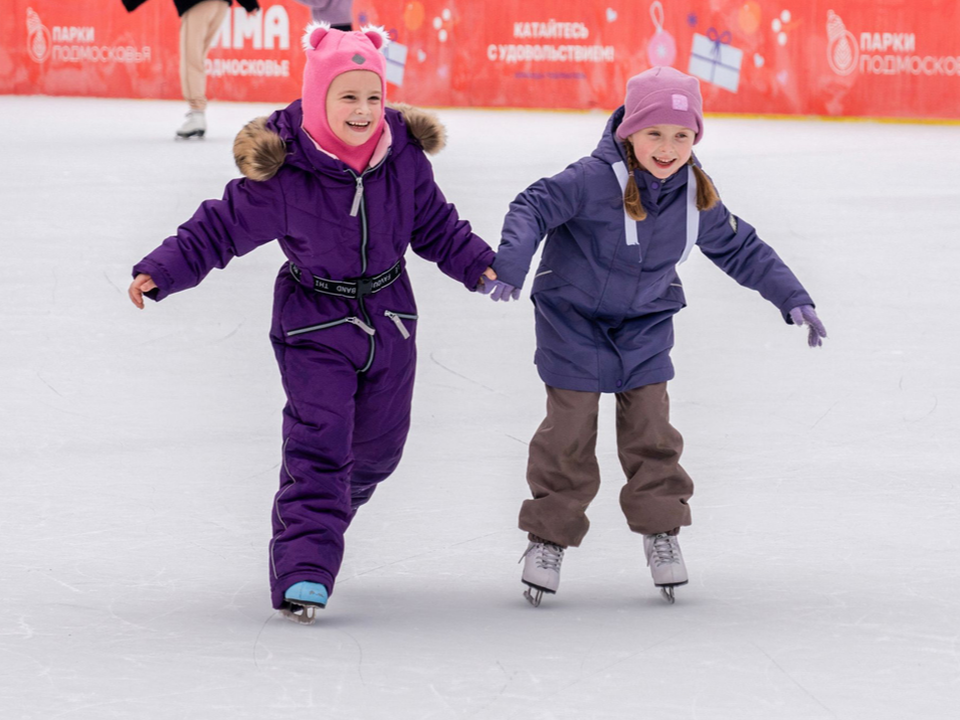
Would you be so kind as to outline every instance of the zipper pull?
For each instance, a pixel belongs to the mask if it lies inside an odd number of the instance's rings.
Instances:
[[[356,191],[353,200],[350,213],[350,217],[356,217],[358,213],[363,193],[363,183],[362,176],[356,176]]]
[[[396,326],[405,340],[410,338],[410,334],[403,324],[401,318],[396,313],[389,311],[385,311],[384,313]]]
[[[375,335],[375,330],[360,319],[361,318],[354,317],[346,317],[346,322],[353,324],[361,329],[362,331],[371,336]]]

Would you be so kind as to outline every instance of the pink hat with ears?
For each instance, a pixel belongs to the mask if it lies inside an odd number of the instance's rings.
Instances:
[[[386,96],[386,61],[380,49],[390,41],[383,28],[364,27],[361,31],[344,32],[333,29],[326,23],[313,23],[306,28],[303,38],[303,46],[306,53],[306,64],[304,70],[302,96],[303,127],[320,146],[347,161],[342,153],[355,153],[357,149],[342,143],[331,131],[326,115],[326,100],[329,87],[338,75],[355,70],[371,71],[379,76],[384,100]],[[371,155],[380,136],[383,120],[383,116],[367,144],[372,144]]]

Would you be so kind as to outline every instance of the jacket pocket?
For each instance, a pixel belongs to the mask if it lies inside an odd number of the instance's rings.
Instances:
[[[415,322],[418,318],[417,314],[404,313],[385,310],[384,314],[394,325],[402,336],[404,340],[409,339],[411,336],[404,323],[405,321],[409,323]]]
[[[685,295],[682,285],[679,281],[671,282],[659,299],[676,303],[683,307],[686,307]]]
[[[541,265],[534,277],[533,284],[531,288],[531,295],[544,291],[571,284],[548,267]]]
[[[305,334],[330,328],[349,323],[354,325],[361,329],[366,334],[371,336],[375,334],[375,330],[358,317],[352,316],[342,318],[319,324],[299,328],[288,331],[284,334],[288,337]]]

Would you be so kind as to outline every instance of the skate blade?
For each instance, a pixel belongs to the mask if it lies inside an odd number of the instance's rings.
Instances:
[[[199,139],[203,139],[206,131],[196,131],[191,133],[186,134],[176,133],[175,140],[189,140],[193,138]]]
[[[550,590],[526,583],[528,586],[524,592],[523,597],[527,599],[530,604],[535,607],[539,607],[544,593],[551,594],[555,594],[555,591]]]
[[[280,610],[281,614],[287,619],[299,624],[307,625],[311,625],[315,622],[316,614],[316,610],[318,607],[322,609],[323,606],[313,605],[290,605],[289,607],[285,607]]]
[[[658,585],[661,595],[668,603],[673,604],[675,603],[674,589],[683,585],[686,585],[688,581],[683,581],[685,582],[665,585]]]

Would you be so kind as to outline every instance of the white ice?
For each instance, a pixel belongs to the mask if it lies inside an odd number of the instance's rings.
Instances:
[[[518,561],[526,543],[515,522],[525,488],[526,444],[542,417],[544,393],[533,364],[533,309],[527,298],[505,305],[467,291],[412,254],[408,260],[419,302],[419,372],[412,434],[401,467],[356,518],[336,593],[313,627],[294,626],[269,607],[266,554],[271,500],[278,480],[282,391],[267,337],[273,280],[283,258],[273,244],[235,261],[198,288],[138,312],[126,297],[130,267],[234,176],[231,139],[244,122],[273,108],[261,105],[213,104],[206,141],[173,142],[182,109],[176,102],[0,97],[0,136],[7,138],[0,181],[0,478],[0,585],[0,717],[56,719],[520,719],[645,718],[767,720],[954,718],[960,701],[960,589],[958,429],[960,126],[708,119],[699,155],[732,210],[756,226],[809,288],[830,336],[819,351],[756,294],[741,288],[697,252],[681,270],[690,306],[677,317],[672,419],[687,441],[683,463],[695,480],[694,525],[681,534],[691,578],[672,607],[660,600],[616,502],[622,477],[614,445],[611,398],[605,397],[598,450],[605,483],[590,510],[592,529],[581,547],[568,551],[560,593],[535,610],[523,600]],[[451,141],[434,163],[441,187],[480,234],[495,245],[508,202],[528,184],[591,151],[605,123],[603,114],[440,110]]]

